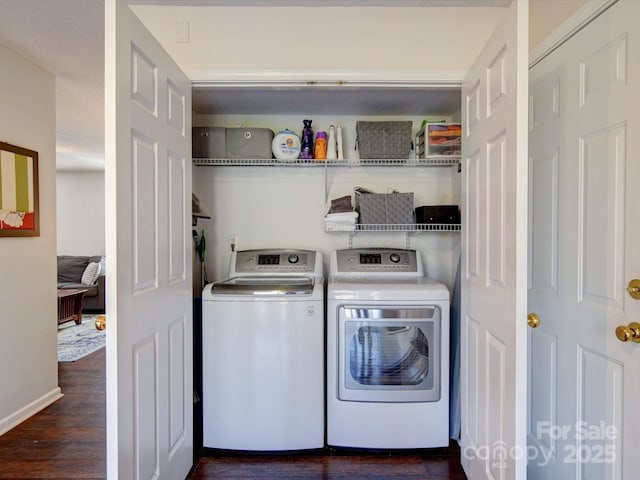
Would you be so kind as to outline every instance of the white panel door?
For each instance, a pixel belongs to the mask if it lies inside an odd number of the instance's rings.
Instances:
[[[526,417],[526,294],[527,244],[527,63],[528,1],[513,1],[504,19],[480,55],[464,82],[462,91],[463,143],[462,187],[463,221],[461,360],[461,387],[462,413],[461,436],[462,464],[469,479],[517,479],[525,477]]]
[[[528,426],[530,478],[597,479],[637,478],[640,467],[640,457],[636,450],[640,442],[640,424],[635,407],[640,397],[640,345],[632,342],[622,343],[615,336],[616,327],[640,320],[640,303],[625,291],[629,280],[640,277],[640,254],[637,247],[640,231],[634,195],[640,182],[640,115],[639,111],[640,57],[640,1],[621,0],[531,70],[531,155],[533,208],[530,292],[530,308],[541,316],[541,327],[530,332],[530,409]]]
[[[559,207],[566,205],[569,193],[560,187],[560,168],[566,168],[566,154],[562,124],[565,120],[566,110],[560,106],[562,96],[567,95],[566,73],[557,55],[551,55],[530,74],[529,144],[530,164],[529,189],[529,309],[539,315],[543,320],[539,328],[529,330],[528,367],[528,479],[563,478],[558,463],[558,450],[564,448],[553,435],[535,433],[540,429],[549,429],[557,424],[560,409],[565,415],[576,402],[566,397],[558,398],[558,360],[559,351],[558,340],[564,323],[557,320],[562,318],[559,291],[560,266],[567,262],[565,257],[560,258],[559,232],[570,228]],[[575,362],[567,362],[563,355],[564,367],[569,376],[575,378]]]
[[[193,464],[192,309],[190,244],[191,178],[190,146],[191,102],[191,83],[130,10],[124,0],[105,2],[105,48],[107,244],[107,268],[109,275],[107,294],[107,474],[109,479],[184,479]]]

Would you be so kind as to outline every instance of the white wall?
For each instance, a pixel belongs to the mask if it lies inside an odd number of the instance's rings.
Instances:
[[[60,396],[57,381],[56,262],[55,121],[55,80],[53,76],[0,45],[0,136],[3,141],[37,151],[39,156],[40,237],[0,237],[0,320],[2,331],[0,338],[0,434],[4,432]]]
[[[529,0],[530,4],[529,20],[530,24],[529,33],[529,50],[533,49],[564,22],[588,2],[595,3],[602,3],[602,0]]]
[[[131,8],[185,72],[194,80],[206,79],[211,71],[224,72],[243,72],[251,75],[268,71],[277,73],[298,71],[327,72],[388,71],[403,72],[466,72],[505,12],[504,8],[414,7],[225,7],[177,7],[138,5]],[[175,26],[182,21],[189,22],[189,43],[177,43]]]
[[[204,229],[207,243],[206,264],[210,282],[226,277],[229,265],[228,235],[237,235],[239,249],[266,248],[302,248],[320,250],[325,256],[325,269],[330,251],[348,247],[348,233],[325,233],[323,219],[327,211],[324,200],[324,173],[322,169],[276,167],[272,168],[226,168],[196,167],[194,171],[194,190],[212,211],[212,220],[200,220],[197,229],[198,233]],[[354,186],[363,186],[384,194],[389,187],[396,187],[402,192],[414,192],[416,205],[451,203],[451,178],[459,179],[459,175],[451,172],[451,168],[408,169],[370,168],[336,168],[329,172],[331,187],[330,199],[351,193]],[[429,232],[410,236],[410,245],[424,254],[427,275],[452,287],[453,280],[454,251],[459,255],[459,233],[440,233]],[[405,233],[357,233],[353,239],[353,247],[379,246],[405,248]]]
[[[466,71],[500,19],[504,8],[417,7],[192,7],[133,5],[132,9],[182,68],[195,80],[204,79],[211,70],[224,71],[252,72],[256,69],[278,72],[299,70],[324,71],[347,71],[391,69],[409,71]],[[601,4],[605,0],[530,0],[529,48],[534,48],[572,15],[587,4]],[[189,43],[177,42],[178,22],[189,22]],[[304,47],[308,48],[309,54],[301,53]]]
[[[105,197],[104,172],[89,171],[91,172],[58,171],[56,176],[57,180],[57,253],[61,255],[105,255]]]

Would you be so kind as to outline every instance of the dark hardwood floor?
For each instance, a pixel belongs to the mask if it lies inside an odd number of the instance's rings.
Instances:
[[[443,480],[447,479],[466,480],[459,459],[459,452],[457,448],[424,453],[395,453],[391,454],[377,453],[365,454],[347,453],[338,451],[315,455],[269,456],[226,455],[200,458],[189,480],[250,480],[265,479],[336,480]]]
[[[106,479],[105,442],[105,397],[104,348],[76,362],[59,364],[59,384],[65,394],[63,398],[0,437],[0,479]],[[234,455],[217,453],[199,458],[189,478],[193,480],[249,480],[282,479],[388,480],[422,480],[465,479],[459,460],[459,449],[453,448],[425,452],[362,454],[335,451],[317,454],[279,456],[267,455]]]
[[[105,358],[104,348],[76,362],[58,363],[59,381],[64,397],[0,437],[0,479],[106,479],[106,465],[105,456],[106,446],[105,425],[106,419],[105,396]]]

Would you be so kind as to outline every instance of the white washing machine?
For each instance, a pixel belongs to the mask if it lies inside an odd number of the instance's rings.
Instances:
[[[322,256],[319,252],[304,250],[268,250],[241,251],[232,254],[229,279],[205,286],[202,297],[203,399],[203,446],[211,448],[250,451],[285,451],[324,448],[324,286]]]
[[[445,285],[428,279],[424,275],[420,253],[413,250],[387,249],[350,249],[332,252],[327,293],[327,442],[329,446],[376,449],[407,449],[444,447],[449,445],[449,292]]]

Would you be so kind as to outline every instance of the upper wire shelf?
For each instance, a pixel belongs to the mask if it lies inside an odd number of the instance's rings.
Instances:
[[[428,232],[438,231],[447,232],[452,232],[461,231],[461,224],[355,224],[353,229],[337,230],[325,229],[326,232],[345,232],[349,233],[364,232]]]
[[[460,160],[460,156],[436,156],[425,158],[397,159],[368,159],[324,160],[315,160],[299,159],[290,161],[286,161],[274,159],[240,159],[218,158],[193,158],[192,162],[194,166],[206,166],[219,167],[223,166],[244,167],[293,167],[298,168],[321,167],[369,167],[382,166],[405,167],[448,166],[458,165]]]

